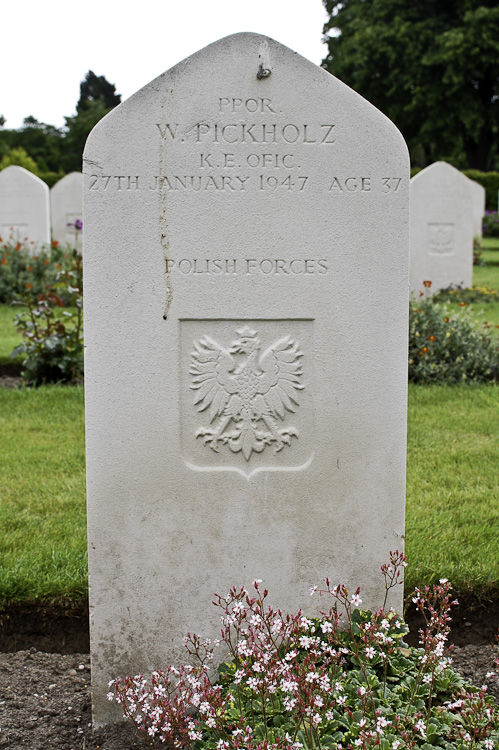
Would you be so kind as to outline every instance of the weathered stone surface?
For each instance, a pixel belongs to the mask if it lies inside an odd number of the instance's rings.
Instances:
[[[90,594],[95,723],[117,716],[105,698],[108,680],[119,674],[147,671],[185,658],[180,639],[188,631],[214,637],[219,631],[218,613],[211,605],[212,594],[262,578],[275,604],[285,610],[324,608],[307,591],[326,576],[363,589],[365,606],[380,605],[384,592],[379,568],[391,550],[403,547],[404,517],[407,361],[409,161],[404,139],[388,119],[340,81],[273,40],[254,34],[238,34],[217,42],[175,66],[106,116],[89,137],[84,157],[86,401]],[[400,608],[403,591],[397,590],[390,601]],[[257,78],[261,66],[271,74]]]
[[[74,229],[75,222],[82,220],[82,174],[78,172],[72,172],[61,179],[50,189],[52,239],[60,243],[68,243],[80,251],[82,246],[82,232]]]
[[[17,166],[9,166],[0,172],[0,236],[6,240],[10,239],[15,242],[29,240],[34,253],[43,243],[50,243],[49,189],[46,183],[24,168]]]
[[[410,224],[410,291],[417,296],[422,292],[427,295],[450,286],[472,286],[474,218],[472,181],[446,162],[436,162],[415,175],[410,182],[411,215]],[[424,281],[431,282],[431,287],[422,285]]]

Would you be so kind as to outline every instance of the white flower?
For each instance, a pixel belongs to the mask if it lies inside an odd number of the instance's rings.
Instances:
[[[351,604],[356,607],[361,606],[359,605],[363,602],[358,594],[354,594],[351,599]]]
[[[365,652],[367,657],[370,659],[373,659],[376,653],[375,649],[372,647],[367,647]]]
[[[418,720],[415,725],[415,728],[417,732],[419,732],[422,737],[426,739],[426,726],[423,720]]]
[[[113,701],[114,699],[114,694],[110,692],[107,693],[107,698],[109,701]]]
[[[318,587],[316,586],[314,586],[310,588],[310,596],[313,596],[315,592],[316,592]]]

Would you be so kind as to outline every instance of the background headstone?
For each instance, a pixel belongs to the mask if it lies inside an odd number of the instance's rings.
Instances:
[[[50,242],[49,189],[46,183],[24,168],[17,166],[10,166],[0,171],[0,235],[5,241],[11,238],[15,242],[22,242],[27,238],[34,253],[42,244]]]
[[[481,238],[482,234],[483,218],[485,214],[486,202],[486,192],[483,186],[473,180],[470,180],[470,184],[472,200],[473,224],[473,235]]]
[[[473,205],[473,192],[470,180],[458,170],[444,162],[436,162],[415,175],[410,182],[411,213],[410,226],[410,287],[413,294],[418,295],[421,291],[427,295],[450,286],[461,286],[468,287],[472,285],[474,220]],[[431,287],[425,287],[423,281],[431,282]]]
[[[175,66],[107,115],[90,134],[84,156],[85,369],[88,521],[92,670],[95,724],[110,721],[120,712],[106,700],[107,682],[116,675],[150,670],[186,659],[180,638],[188,631],[215,637],[221,628],[211,595],[262,578],[274,604],[285,610],[324,608],[307,593],[326,576],[363,589],[364,606],[381,605],[385,591],[379,569],[391,550],[403,547],[404,521],[408,306],[408,152],[399,131],[383,114],[334,77],[271,39],[246,32],[223,39]],[[401,608],[402,587],[389,600]]]
[[[82,174],[78,172],[72,172],[61,179],[50,189],[52,239],[61,243],[68,243],[82,251],[82,232],[75,232],[74,223],[78,220],[82,221]]]

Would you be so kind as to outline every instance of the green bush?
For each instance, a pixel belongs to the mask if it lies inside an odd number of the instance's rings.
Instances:
[[[499,380],[499,344],[495,341],[471,319],[470,311],[465,308],[466,303],[460,303],[464,309],[456,313],[449,312],[445,306],[428,298],[420,301],[411,300],[409,320],[409,380],[415,382],[444,382],[450,384],[469,382],[481,383]]]
[[[37,255],[31,255],[29,243],[25,241],[16,243],[11,238],[4,242],[0,237],[0,303],[11,304],[15,298],[24,295],[27,291],[36,296],[43,294],[55,283],[61,271],[70,270],[72,266],[72,248],[68,245],[60,245],[56,242],[40,251]],[[70,298],[62,289],[60,295],[66,305],[70,304]]]
[[[28,289],[12,303],[28,309],[16,316],[15,321],[18,331],[22,332],[24,341],[12,351],[11,357],[24,356],[23,369],[21,373],[24,383],[31,386],[37,386],[47,383],[75,382],[83,377],[83,329],[82,306],[82,256],[75,250],[71,256],[71,267],[67,270],[58,270],[54,285],[48,286],[46,292],[39,295],[34,294],[32,289]],[[55,314],[57,307],[65,307],[66,301],[77,309],[76,317],[70,311],[64,311],[65,321]]]

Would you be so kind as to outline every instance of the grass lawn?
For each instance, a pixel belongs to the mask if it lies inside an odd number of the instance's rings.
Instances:
[[[493,385],[448,387],[411,385],[409,389],[409,417],[406,549],[408,555],[407,586],[411,587],[447,577],[453,582],[457,592],[499,597],[499,473],[497,469],[497,438],[499,419],[499,387]],[[87,590],[84,449],[83,388],[46,386],[35,390],[0,390],[0,448],[3,466],[0,511],[0,602],[30,599],[84,598]]]
[[[2,474],[0,504],[0,600],[45,599],[64,597],[79,599],[86,596],[87,586],[84,443],[83,387],[46,386],[41,388],[15,390],[0,388],[0,454],[2,458]]]
[[[406,548],[409,564],[405,574],[408,589],[423,582],[435,581],[442,576],[450,579],[459,591],[499,597],[499,476],[498,465],[499,443],[499,385],[468,386],[409,385],[407,484]]]

